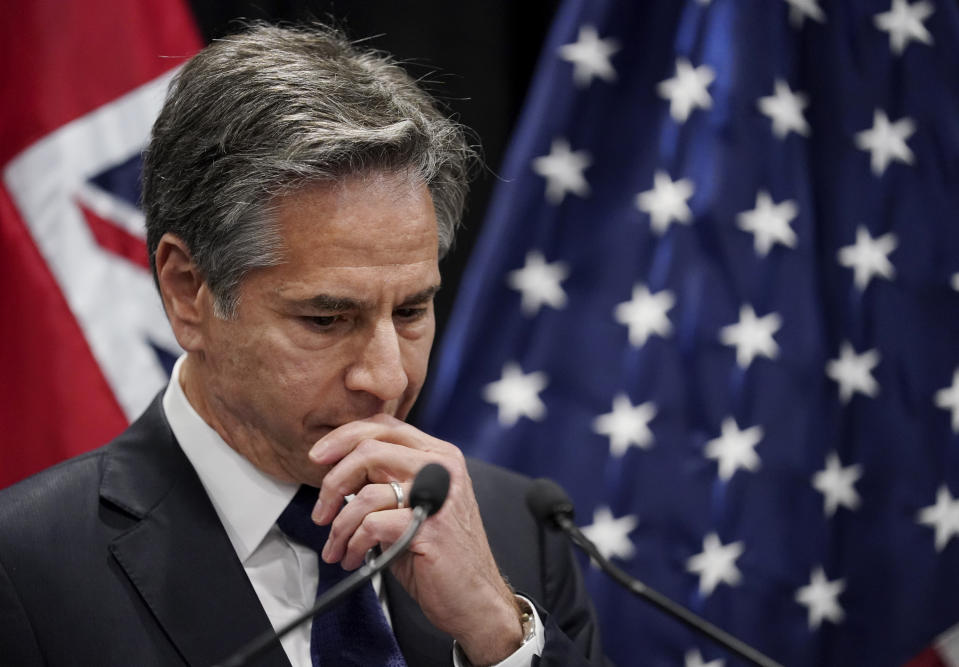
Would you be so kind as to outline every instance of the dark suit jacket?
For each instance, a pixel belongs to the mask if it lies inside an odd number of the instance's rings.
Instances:
[[[131,667],[182,665],[208,667],[271,627],[268,619],[197,476],[176,442],[158,400],[118,438],[104,447],[50,469],[0,493],[0,665],[85,665]],[[524,507],[525,478],[473,460],[469,467],[494,556],[513,586],[535,601],[545,614],[547,645],[542,665],[603,664],[595,617],[570,550],[562,536],[541,530]],[[411,667],[451,664],[451,640],[430,625],[416,604],[389,575],[385,580],[395,634]],[[283,651],[277,647],[254,665],[290,665]]]

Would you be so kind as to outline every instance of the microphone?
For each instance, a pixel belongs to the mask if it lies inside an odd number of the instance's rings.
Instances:
[[[449,489],[450,477],[446,468],[435,462],[424,466],[415,477],[410,493],[410,505],[413,510],[413,518],[401,537],[384,552],[366,563],[350,575],[333,586],[317,599],[314,605],[274,632],[269,630],[242,647],[227,659],[213,667],[242,667],[279,643],[282,637],[307,620],[326,611],[389,565],[406,549],[426,519],[439,511],[445,501]]]
[[[783,667],[756,649],[683,607],[630,575],[603,556],[597,548],[572,521],[574,510],[573,504],[563,488],[550,479],[541,478],[533,481],[526,495],[527,506],[535,519],[552,530],[561,530],[596,562],[602,570],[619,584],[693,630],[754,665],[762,667]]]
[[[425,508],[427,517],[434,515],[442,507],[448,493],[450,481],[449,471],[443,466],[437,463],[430,463],[421,468],[415,478],[410,493],[410,506],[414,508]]]

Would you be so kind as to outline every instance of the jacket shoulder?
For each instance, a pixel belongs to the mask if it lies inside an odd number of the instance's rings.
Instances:
[[[49,516],[68,514],[83,502],[84,497],[89,496],[96,501],[106,445],[62,462],[35,474],[5,489],[0,490],[0,525],[3,533],[8,534],[19,525],[34,526],[41,517],[45,520]]]
[[[7,537],[18,527],[34,531],[45,525],[68,530],[73,520],[91,521],[97,516],[102,492],[107,491],[103,496],[112,501],[110,490],[127,485],[145,486],[149,476],[134,476],[137,467],[129,462],[159,457],[156,434],[165,423],[158,397],[137,420],[110,442],[98,448],[63,461],[0,491],[0,535]],[[112,502],[132,514],[122,503]]]

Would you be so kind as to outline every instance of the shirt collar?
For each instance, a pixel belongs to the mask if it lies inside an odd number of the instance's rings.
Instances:
[[[262,541],[297,491],[299,485],[279,481],[263,473],[226,443],[215,430],[203,420],[186,397],[179,381],[181,366],[187,356],[183,355],[176,361],[162,401],[165,414],[178,443],[197,473],[218,515],[241,562],[245,561]]]

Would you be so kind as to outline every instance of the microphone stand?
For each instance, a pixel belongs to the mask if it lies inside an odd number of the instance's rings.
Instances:
[[[222,663],[219,663],[213,667],[242,667],[265,652],[296,627],[306,620],[324,612],[330,607],[357,588],[363,585],[377,573],[383,570],[405,550],[430,513],[429,506],[419,505],[413,508],[413,518],[405,531],[398,540],[379,556],[362,566],[350,575],[333,586],[317,599],[314,605],[275,631],[269,630],[248,643]]]
[[[762,667],[783,667],[756,649],[683,607],[630,575],[604,557],[595,546],[580,530],[566,514],[556,513],[552,518],[571,540],[599,564],[601,568],[618,583],[691,629],[706,636],[729,651],[755,665]]]

